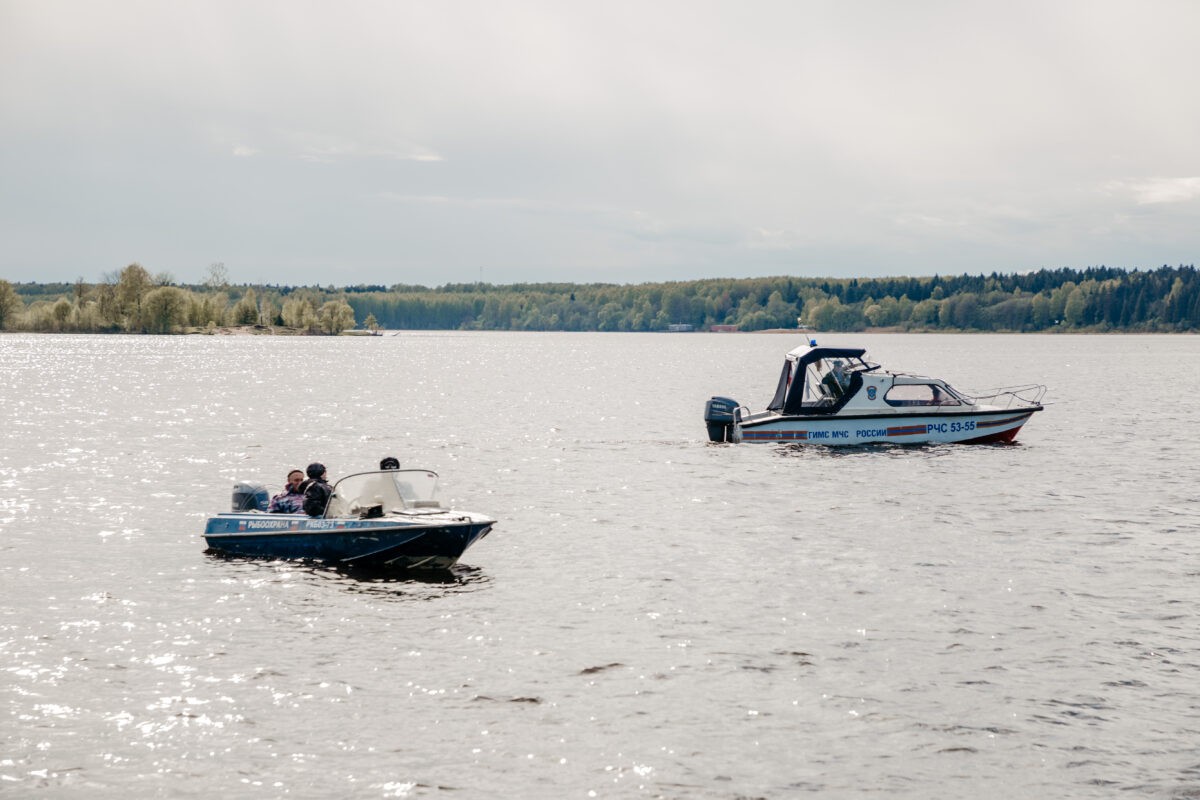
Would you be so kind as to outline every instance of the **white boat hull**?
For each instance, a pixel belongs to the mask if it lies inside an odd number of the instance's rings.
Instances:
[[[1012,440],[1035,411],[1023,409],[988,413],[873,416],[792,417],[772,414],[753,417],[734,424],[733,442],[801,443],[834,446],[853,446],[886,443],[902,444],[1007,442]]]

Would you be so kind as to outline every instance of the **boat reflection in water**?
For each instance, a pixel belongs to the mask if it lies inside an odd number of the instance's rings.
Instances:
[[[754,413],[731,398],[713,397],[706,403],[705,418],[711,442],[789,442],[841,446],[881,443],[985,443],[1010,442],[1034,413],[1043,409],[1041,402],[1047,387],[1038,384],[1007,388],[973,396],[955,389],[941,379],[888,371],[864,358],[866,351],[860,348],[817,347],[815,341],[787,353],[774,397],[765,411]]]
[[[438,474],[429,470],[409,469],[358,473],[344,477],[335,484],[325,513],[321,518],[298,514],[265,513],[267,492],[261,484],[243,483],[234,486],[233,511],[209,518],[203,535],[210,553],[240,557],[306,560],[367,574],[395,571],[447,572],[470,546],[488,534],[496,521],[481,514],[443,508],[436,498]]]

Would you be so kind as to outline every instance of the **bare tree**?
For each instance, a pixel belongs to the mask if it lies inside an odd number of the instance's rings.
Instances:
[[[215,262],[209,266],[208,276],[204,282],[205,287],[215,290],[222,290],[229,286],[229,279],[228,272],[223,262]]]

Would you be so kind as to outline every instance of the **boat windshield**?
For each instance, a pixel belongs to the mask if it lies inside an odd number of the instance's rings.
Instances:
[[[416,508],[440,508],[436,497],[438,474],[427,470],[407,469],[378,471],[354,474],[342,478],[334,485],[325,516],[329,518],[357,517],[369,513],[386,513]],[[377,507],[381,510],[373,511]]]

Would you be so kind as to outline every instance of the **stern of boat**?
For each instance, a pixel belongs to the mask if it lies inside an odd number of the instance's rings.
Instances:
[[[706,402],[704,417],[710,441],[717,443],[734,442],[738,440],[737,412],[739,405],[738,401],[725,397],[715,396]]]

